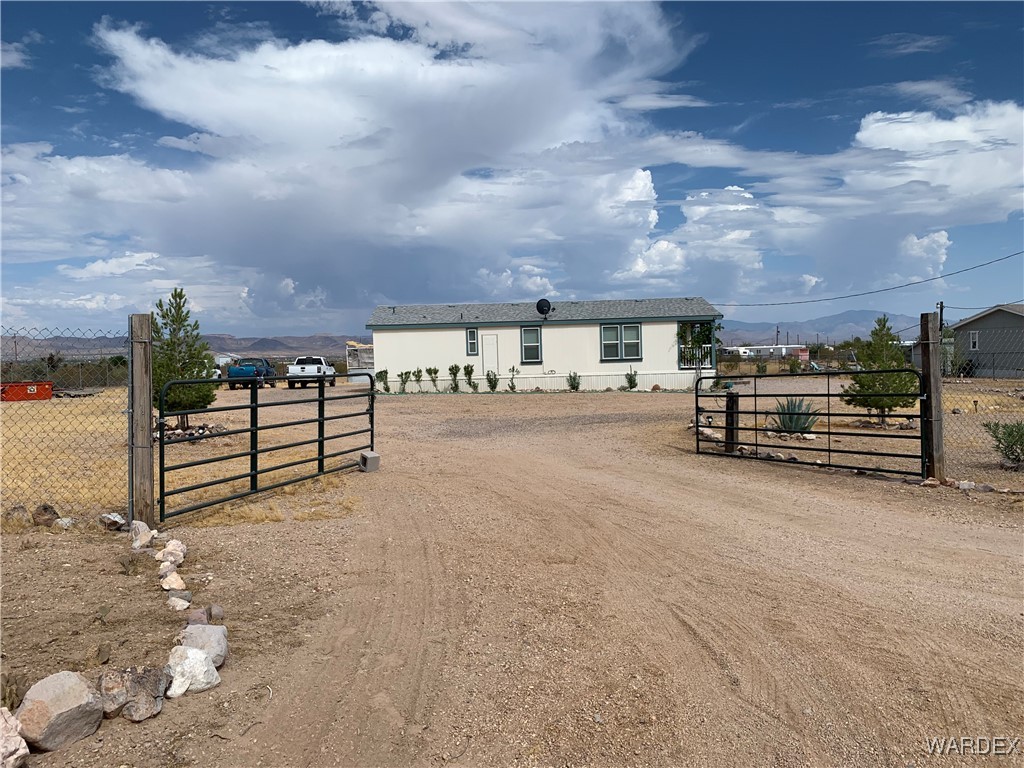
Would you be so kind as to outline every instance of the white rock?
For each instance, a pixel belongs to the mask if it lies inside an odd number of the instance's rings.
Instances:
[[[140,549],[148,545],[156,534],[156,530],[150,530],[147,524],[142,521],[134,520],[130,526],[130,531],[132,539],[132,549]]]
[[[170,597],[167,602],[167,605],[175,611],[182,611],[189,607],[190,603],[189,602],[177,597]]]
[[[957,487],[961,490],[971,490],[975,489],[976,485],[973,481],[960,481]]]
[[[162,578],[176,571],[176,566],[174,563],[166,562],[161,562],[158,570],[158,574],[160,578]]]
[[[74,526],[75,522],[74,518],[65,517],[61,517],[55,521],[54,525],[58,526],[64,530],[70,530]]]
[[[194,624],[188,626],[180,632],[176,639],[179,644],[186,647],[191,647],[200,649],[207,653],[215,667],[220,668],[228,654],[227,627],[223,625]]]
[[[169,698],[176,698],[188,691],[199,692],[210,689],[220,683],[220,677],[208,654],[200,648],[177,646],[171,650],[166,671],[172,677],[172,682],[165,695]]]
[[[27,764],[29,749],[24,739],[21,735],[22,729],[20,722],[5,707],[0,709],[0,767],[5,768],[19,768]]]
[[[185,555],[176,549],[172,549],[164,548],[164,549],[154,554],[154,558],[160,561],[177,565],[183,562]]]
[[[161,587],[165,590],[184,590],[186,586],[184,581],[178,573],[175,571],[162,578],[160,582]]]
[[[15,714],[22,726],[22,735],[28,743],[44,751],[52,751],[87,737],[97,730],[103,717],[103,707],[100,695],[81,674],[65,671],[51,675],[32,686]]]
[[[165,546],[165,550],[179,551],[183,557],[187,554],[187,548],[185,544],[179,540],[175,539],[171,539]]]

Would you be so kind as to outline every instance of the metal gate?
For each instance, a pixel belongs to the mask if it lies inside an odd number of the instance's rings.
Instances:
[[[923,381],[920,373],[910,368],[870,371],[830,371],[794,374],[724,375],[702,377],[695,383],[695,413],[696,451],[701,453],[893,474],[928,477],[924,448],[930,423],[925,418]],[[858,377],[875,377],[864,380],[869,394],[847,392],[844,387]],[[918,408],[909,412],[915,402]]]
[[[242,388],[237,394],[221,392],[212,407],[174,410],[168,408],[168,392],[175,387],[186,393],[189,388],[219,386],[216,380],[174,380],[164,385],[159,395],[158,442],[158,501],[160,520],[246,497],[253,494],[359,466],[358,452],[374,449],[374,411],[375,393],[371,374],[348,374],[349,385],[327,391],[322,378],[315,389],[263,391],[263,384],[286,380],[282,377],[233,379]],[[189,429],[177,429],[171,422],[187,416]],[[330,424],[356,427],[337,432],[329,431]],[[214,418],[224,423],[195,423],[202,418]],[[366,379],[366,388],[353,384],[351,379]],[[286,413],[284,420],[274,420],[274,413]],[[179,486],[171,487],[171,478],[181,478]],[[171,501],[180,504],[172,510]]]

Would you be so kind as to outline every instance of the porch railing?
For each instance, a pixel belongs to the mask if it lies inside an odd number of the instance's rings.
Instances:
[[[713,367],[713,351],[711,345],[703,345],[701,346],[680,346],[679,350],[680,364],[680,368],[709,368]]]

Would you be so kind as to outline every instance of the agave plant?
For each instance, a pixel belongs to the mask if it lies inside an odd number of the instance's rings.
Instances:
[[[811,403],[802,398],[787,397],[784,402],[777,400],[772,420],[777,431],[788,433],[806,433],[812,430],[818,419],[816,414],[820,411],[812,407]]]

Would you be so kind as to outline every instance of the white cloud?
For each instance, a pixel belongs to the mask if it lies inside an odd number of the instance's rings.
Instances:
[[[902,263],[910,268],[910,279],[919,280],[937,276],[941,273],[943,265],[947,259],[948,251],[952,243],[946,231],[939,231],[919,238],[912,234],[908,234],[900,243],[899,251]]]
[[[930,80],[928,81],[906,81],[894,83],[890,86],[891,90],[900,95],[919,100],[930,107],[949,110],[961,107],[972,100],[972,95],[949,80]]]
[[[941,270],[942,260],[902,261],[907,233],[940,233],[959,225],[1004,221],[1021,209],[1022,111],[1019,103],[974,102],[955,82],[901,82],[890,88],[944,111],[870,112],[845,148],[818,154],[764,151],[689,131],[660,131],[644,111],[704,104],[659,80],[702,41],[666,23],[658,6],[645,4],[415,4],[372,7],[328,4],[323,9],[359,35],[343,42],[279,40],[265,26],[221,27],[181,48],[142,34],[139,28],[107,22],[95,27],[95,43],[112,61],[102,82],[183,129],[159,139],[161,164],[134,150],[99,156],[65,156],[43,143],[4,146],[4,262],[52,262],[51,272],[75,296],[80,282],[105,276],[143,307],[182,281],[208,316],[233,329],[280,323],[320,330],[363,316],[375,302],[506,300],[628,291],[730,296],[807,296],[862,285],[866,276]],[[680,224],[666,227],[652,168],[722,169],[748,181],[679,194]],[[23,310],[46,295],[41,285],[4,291]],[[923,234],[917,246],[938,252],[934,235]],[[158,254],[160,258],[132,263],[129,254]],[[402,27],[402,40],[380,36]]]
[[[918,53],[932,53],[941,51],[948,47],[952,41],[948,36],[934,35],[926,35],[914,33],[890,33],[871,40],[868,44],[874,48],[873,53],[878,56],[891,58]]]
[[[30,31],[17,42],[10,42],[0,41],[0,69],[23,69],[31,67],[32,58],[28,50],[29,46],[43,41],[43,37],[37,31]]]
[[[127,250],[123,256],[93,261],[81,268],[77,268],[64,264],[57,267],[59,273],[74,280],[81,280],[98,279],[122,276],[130,272],[138,270],[163,270],[153,262],[160,257],[157,253],[143,252],[134,253]]]

